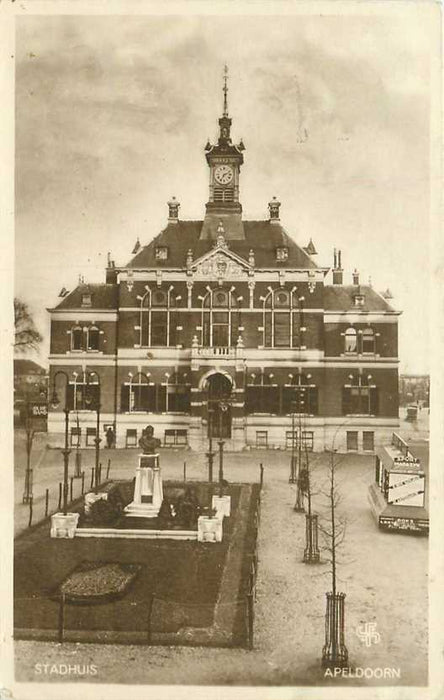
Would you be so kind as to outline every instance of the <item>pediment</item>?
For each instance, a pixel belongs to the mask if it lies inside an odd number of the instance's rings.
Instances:
[[[225,279],[245,277],[252,268],[245,260],[229,250],[226,245],[218,245],[203,256],[189,264],[189,268],[192,272],[194,277],[200,279]]]

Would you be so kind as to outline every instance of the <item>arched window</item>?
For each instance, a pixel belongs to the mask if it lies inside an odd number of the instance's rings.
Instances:
[[[95,411],[97,406],[100,402],[100,389],[99,380],[94,376],[87,377],[84,371],[81,375],[73,371],[73,378],[69,382],[68,389],[67,402],[69,410],[80,411],[86,410]]]
[[[362,331],[362,354],[375,354],[375,336],[374,332],[371,328],[367,328]]]
[[[263,304],[263,341],[264,347],[304,347],[304,343],[302,335],[305,330],[303,326],[303,297],[298,297],[295,289],[289,290],[279,288],[274,290],[270,289],[268,294],[262,298]]]
[[[378,399],[378,388],[372,381],[372,375],[349,375],[349,383],[345,384],[343,388],[343,399],[342,403],[343,415],[378,415],[379,410]]]
[[[305,374],[301,372],[296,375],[289,375],[290,382],[282,387],[282,410],[284,414],[299,414],[318,415],[318,389],[312,378],[311,374]]]
[[[357,333],[355,329],[349,326],[345,332],[345,353],[357,353],[358,349],[357,348]]]
[[[95,326],[90,326],[87,331],[87,349],[90,351],[99,351],[99,343],[100,333],[99,329]]]
[[[261,370],[256,373],[252,373],[248,376],[245,397],[245,410],[247,414],[255,413],[274,414],[279,414],[280,401],[279,390],[279,386],[273,382],[274,374]]]
[[[148,289],[143,297],[140,298],[141,303],[140,312],[140,347],[163,346],[176,346],[177,342],[177,318],[175,310],[177,297],[173,293],[173,286],[168,289]]]
[[[240,315],[238,301],[234,294],[234,288],[229,289],[218,287],[214,289],[208,289],[206,295],[201,298],[202,304],[202,345],[205,347],[236,347],[239,335]]]
[[[175,372],[171,375],[166,374],[166,381],[165,404],[164,411],[172,413],[189,413],[190,409],[190,384],[187,380],[188,376],[187,373]]]
[[[76,326],[71,329],[71,349],[74,351],[79,351],[83,350],[83,330],[80,326]]]
[[[149,375],[139,371],[136,375],[128,372],[128,380],[123,383],[121,390],[121,412],[154,412],[156,409],[156,388],[154,383],[150,382]]]

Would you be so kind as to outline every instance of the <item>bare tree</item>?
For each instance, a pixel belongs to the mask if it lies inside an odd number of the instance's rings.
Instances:
[[[346,666],[348,661],[348,652],[344,642],[344,604],[345,594],[337,592],[337,581],[338,551],[344,541],[346,532],[346,518],[338,509],[341,503],[342,499],[337,482],[337,469],[340,463],[336,450],[333,448],[325,451],[329,454],[329,464],[326,488],[323,494],[327,501],[326,513],[319,525],[320,532],[324,541],[324,549],[326,553],[326,561],[329,565],[328,572],[331,576],[331,592],[327,593],[326,628],[326,635],[322,658],[323,664],[327,666]]]
[[[27,304],[18,298],[14,298],[14,311],[15,333],[14,347],[19,351],[25,353],[30,350],[37,350],[39,345],[43,339],[41,335],[35,326],[33,318]]]

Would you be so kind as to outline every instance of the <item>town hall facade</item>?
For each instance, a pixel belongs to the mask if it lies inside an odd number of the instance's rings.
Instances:
[[[174,197],[169,201],[167,225],[148,245],[138,247],[128,264],[118,267],[109,257],[105,284],[81,283],[51,311],[50,392],[55,383],[60,404],[49,411],[48,430],[60,443],[66,426],[64,408],[68,408],[70,445],[94,446],[98,407],[101,437],[112,427],[117,447],[136,446],[143,428],[150,423],[164,445],[185,445],[200,451],[207,449],[209,437],[224,438],[227,451],[259,447],[286,448],[296,444],[318,451],[333,447],[342,450],[372,452],[377,444],[387,441],[398,424],[398,312],[370,286],[360,284],[357,272],[345,284],[340,251],[335,251],[332,269],[316,265],[316,250],[311,240],[303,247],[288,234],[281,223],[280,201],[271,198],[268,220],[244,220],[240,198],[241,171],[245,147],[232,141],[225,81],[223,110],[217,143],[206,143],[205,155],[209,170],[209,191],[203,220],[182,220],[179,215],[180,204]]]

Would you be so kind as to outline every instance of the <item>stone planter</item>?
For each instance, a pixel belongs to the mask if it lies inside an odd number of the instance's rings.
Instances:
[[[50,536],[53,538],[74,538],[79,518],[79,513],[67,513],[66,515],[62,513],[57,513],[51,516],[51,525]]]
[[[223,532],[222,528],[223,518],[219,517],[199,516],[198,521],[198,533],[197,538],[198,542],[221,542]]]
[[[229,495],[225,495],[221,496],[213,495],[212,498],[212,506],[216,511],[218,517],[229,517],[231,513],[231,498]]]
[[[89,514],[92,504],[100,500],[108,500],[108,492],[93,493],[95,492],[90,492],[84,495],[84,510],[85,514]]]

